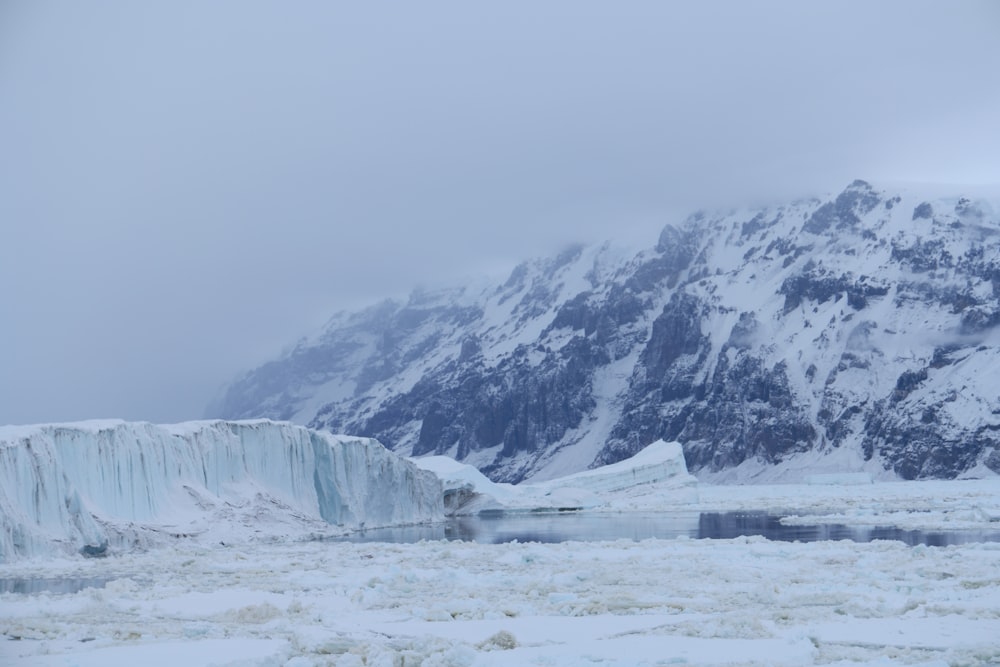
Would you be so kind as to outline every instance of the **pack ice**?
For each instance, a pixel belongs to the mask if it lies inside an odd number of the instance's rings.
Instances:
[[[175,425],[106,421],[0,428],[0,562],[26,557],[68,554],[100,555],[119,549],[145,548],[179,538],[199,539],[212,543],[343,532],[356,528],[418,523],[443,517],[442,490],[438,478],[393,454],[375,440],[331,435],[284,423],[262,420],[189,422]]]

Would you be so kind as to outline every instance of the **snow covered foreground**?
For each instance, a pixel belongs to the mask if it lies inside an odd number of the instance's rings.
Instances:
[[[184,542],[179,548],[100,559],[26,561],[0,566],[0,577],[106,577],[107,586],[74,594],[0,595],[0,664],[13,666],[210,665],[248,666],[365,665],[485,666],[544,665],[983,665],[1000,663],[1000,544],[985,543],[946,547],[908,547],[898,542],[771,543],[759,537],[728,540],[660,540],[554,544],[520,543],[493,545],[452,542],[387,544],[328,542],[264,543],[223,547]],[[962,482],[938,482],[936,487],[898,482],[897,497],[908,492],[914,505],[933,505],[940,490],[954,484],[956,497],[984,500],[991,490]],[[715,488],[710,502],[722,505],[727,490]]]
[[[1000,665],[1000,543],[973,543],[944,547],[909,547],[900,542],[771,542],[761,538],[486,544],[441,541],[409,544],[285,540],[338,507],[358,518],[396,520],[397,492],[375,482],[379,474],[412,489],[407,512],[434,493],[433,512],[441,513],[442,483],[367,441],[337,439],[290,427],[281,428],[282,448],[268,449],[275,424],[210,422],[162,429],[141,424],[159,445],[130,449],[138,425],[94,425],[73,436],[89,443],[108,428],[115,436],[93,451],[63,442],[69,435],[49,426],[27,443],[4,437],[1,495],[10,500],[34,473],[40,482],[38,497],[74,487],[63,503],[32,501],[50,517],[74,517],[72,505],[92,509],[95,496],[106,505],[93,522],[109,535],[154,536],[183,523],[206,531],[194,539],[149,540],[159,550],[110,550],[106,558],[81,558],[77,553],[0,562],[0,583],[93,580],[105,585],[72,593],[0,594],[0,666],[58,666],[240,667],[381,666],[468,667],[538,665]],[[424,460],[463,501],[451,511],[579,506],[586,511],[721,511],[745,509],[814,515],[801,520],[916,527],[996,530],[1000,518],[998,479],[881,483],[737,486],[695,486],[681,465],[676,444],[658,443],[626,463],[541,484],[512,487],[484,482],[463,466]],[[316,473],[328,451],[330,471],[346,473],[340,506],[316,490]],[[163,491],[180,478],[199,491],[196,503]],[[138,476],[150,491],[132,497],[120,492]],[[224,482],[204,477],[192,486],[191,472],[228,471]],[[64,458],[81,450],[91,452],[79,461]],[[115,464],[95,462],[116,450]],[[59,476],[77,469],[75,481]]]
[[[1000,543],[974,543],[944,547],[909,547],[893,541],[788,543],[758,539],[680,540],[483,544],[441,541],[404,544],[326,542],[244,543],[228,547],[183,540],[174,548],[95,559],[24,560],[0,566],[0,578],[106,578],[106,586],[70,594],[0,595],[0,664],[13,667],[147,665],[151,667],[361,665],[395,666],[634,665],[1000,665]],[[912,506],[927,526],[995,528],[999,489],[994,479],[947,482],[899,482],[862,486],[811,485],[742,487],[700,487],[695,509],[795,509],[843,515],[858,523],[880,523]],[[655,508],[655,484],[642,493],[626,489],[612,494],[609,506]]]
[[[175,543],[179,538],[212,543],[281,538],[290,534],[341,534],[351,529],[440,520],[443,515],[441,486],[436,477],[413,466],[370,439],[333,436],[289,424],[264,420],[239,422],[207,421],[164,426],[116,421],[0,428],[0,561],[59,554],[99,555]]]

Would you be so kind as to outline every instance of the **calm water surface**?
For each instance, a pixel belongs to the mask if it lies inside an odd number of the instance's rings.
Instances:
[[[936,531],[906,530],[889,527],[870,527],[835,524],[786,526],[780,523],[781,515],[751,511],[708,513],[638,513],[616,514],[561,512],[531,513],[503,513],[457,518],[442,524],[367,530],[342,539],[354,542],[377,542],[410,543],[426,540],[456,540],[495,544],[517,541],[551,543],[578,541],[640,540],[649,538],[672,539],[687,537],[694,539],[729,539],[744,536],[762,536],[769,540],[809,542],[827,540],[849,540],[860,542],[879,540],[895,540],[911,545],[942,546],[972,542],[1000,541],[1000,528],[994,531]]]
[[[18,578],[0,578],[0,593],[31,594],[47,593],[58,594],[73,594],[88,588],[103,588],[110,579],[95,577],[38,578]]]

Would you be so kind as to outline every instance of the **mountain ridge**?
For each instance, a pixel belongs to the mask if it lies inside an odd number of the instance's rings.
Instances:
[[[374,437],[403,455],[447,454],[479,468],[496,481],[541,480],[621,460],[657,439],[681,441],[689,468],[702,478],[724,480],[773,478],[777,470],[865,470],[880,477],[925,478],[1000,472],[1000,392],[990,379],[1000,368],[1000,222],[990,202],[957,196],[925,200],[919,191],[879,190],[859,179],[835,196],[715,214],[699,212],[663,228],[654,246],[633,254],[608,244],[569,247],[555,256],[523,262],[498,286],[415,291],[406,302],[386,301],[365,310],[334,316],[319,336],[301,342],[287,354],[252,371],[230,386],[214,417],[288,419],[321,429]]]

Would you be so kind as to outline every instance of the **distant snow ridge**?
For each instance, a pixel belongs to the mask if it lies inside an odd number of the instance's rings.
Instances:
[[[345,532],[353,528],[417,523],[443,518],[442,491],[437,478],[393,454],[373,440],[329,435],[292,425],[265,421],[239,422],[209,421],[164,426],[116,421],[0,428],[0,560],[79,551],[89,556],[116,550],[150,546],[183,537],[225,542],[294,534]]]
[[[655,440],[680,441],[690,471],[705,480],[800,481],[806,474],[866,473],[875,478],[947,478],[1000,473],[1000,220],[993,200],[940,196],[919,188],[883,190],[858,180],[836,195],[770,207],[694,215],[664,227],[655,246],[633,255],[609,246],[572,247],[556,257],[523,263],[500,286],[414,293],[406,304],[388,301],[364,311],[334,316],[322,333],[234,382],[214,411],[218,416],[283,418],[324,430],[372,436],[404,455],[446,454],[478,468],[496,482],[542,481],[627,458]]]

